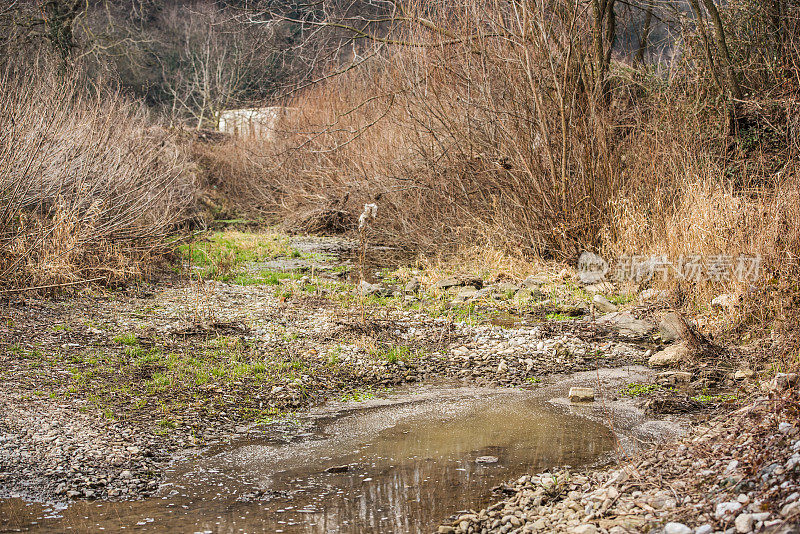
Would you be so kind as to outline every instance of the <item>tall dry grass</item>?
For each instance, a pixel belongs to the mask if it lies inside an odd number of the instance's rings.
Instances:
[[[164,239],[187,217],[194,198],[194,181],[188,159],[171,134],[150,124],[144,109],[114,92],[87,84],[79,75],[64,75],[46,61],[38,63],[21,61],[0,75],[0,252],[0,282],[5,290],[45,286],[62,286],[92,279],[113,283],[147,272],[154,260],[169,250]]]

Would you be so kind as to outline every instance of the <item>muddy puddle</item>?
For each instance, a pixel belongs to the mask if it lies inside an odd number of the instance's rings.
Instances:
[[[405,390],[360,402],[334,402],[292,421],[251,430],[232,444],[209,449],[175,463],[166,474],[166,481],[156,497],[135,503],[77,502],[64,509],[12,499],[0,502],[0,531],[155,532],[284,532],[288,533],[379,532],[431,532],[447,517],[460,510],[480,508],[492,501],[492,487],[518,476],[565,464],[577,466],[599,461],[613,449],[613,437],[606,427],[567,413],[542,401],[529,391],[431,386]]]

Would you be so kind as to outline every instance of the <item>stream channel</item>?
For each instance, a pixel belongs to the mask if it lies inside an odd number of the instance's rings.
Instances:
[[[478,388],[440,384],[395,390],[364,401],[332,401],[288,421],[254,428],[230,443],[200,450],[196,454],[178,459],[166,471],[164,483],[156,496],[137,502],[77,501],[66,507],[11,499],[0,501],[0,530],[43,532],[200,532],[204,533],[273,532],[298,533],[368,532],[405,533],[431,532],[450,515],[460,510],[479,509],[493,501],[492,488],[527,473],[537,473],[559,465],[581,466],[604,460],[614,448],[614,437],[606,427],[547,403],[533,391],[518,389]]]

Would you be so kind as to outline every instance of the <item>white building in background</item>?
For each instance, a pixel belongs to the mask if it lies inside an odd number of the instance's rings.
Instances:
[[[219,122],[219,131],[233,135],[244,137],[251,137],[271,141],[276,140],[288,132],[287,126],[290,119],[297,119],[299,108],[276,106],[275,107],[249,108],[227,110],[220,113]]]

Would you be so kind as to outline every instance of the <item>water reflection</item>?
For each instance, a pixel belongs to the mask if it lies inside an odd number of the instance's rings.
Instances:
[[[612,436],[603,426],[554,410],[523,391],[449,390],[416,401],[412,396],[399,397],[394,404],[352,410],[336,416],[324,415],[315,420],[315,432],[296,442],[279,444],[254,441],[241,443],[178,466],[170,475],[162,497],[136,503],[79,503],[62,512],[63,519],[35,519],[37,508],[24,509],[21,502],[0,502],[0,518],[9,512],[18,514],[10,527],[25,528],[23,516],[27,510],[27,526],[92,531],[104,528],[108,530],[207,532],[268,532],[317,533],[340,532],[430,532],[443,519],[456,511],[482,507],[491,500],[491,487],[525,473],[565,464],[577,465],[591,461],[613,448]],[[497,464],[476,464],[479,456],[496,456]],[[327,468],[348,465],[346,472],[326,472]]]

